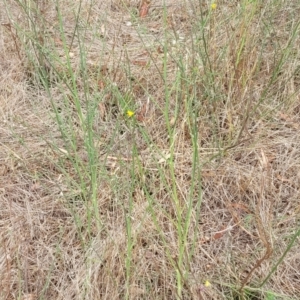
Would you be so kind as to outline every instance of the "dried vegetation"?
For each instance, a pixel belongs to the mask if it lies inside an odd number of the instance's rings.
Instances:
[[[296,243],[289,249],[293,236],[299,229],[300,203],[300,97],[300,53],[299,26],[300,4],[296,1],[218,1],[214,11],[208,1],[151,0],[135,1],[4,1],[0,2],[0,193],[0,299],[8,299],[234,299],[300,299],[300,258]],[[128,108],[136,113],[132,118],[125,117]],[[210,288],[204,285],[206,279],[211,283]]]

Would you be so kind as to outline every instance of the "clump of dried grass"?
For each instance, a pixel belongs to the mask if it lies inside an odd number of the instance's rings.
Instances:
[[[35,44],[28,36],[30,23],[20,6],[8,2],[0,4],[12,14],[1,27],[1,152],[1,215],[0,294],[3,299],[120,299],[176,299],[223,299],[237,297],[235,293],[258,287],[287,248],[291,235],[297,230],[299,187],[299,107],[298,100],[299,80],[297,71],[299,39],[290,35],[290,28],[296,28],[290,19],[299,7],[293,2],[287,8],[269,5],[236,7],[225,1],[219,3],[202,34],[201,19],[210,14],[208,5],[166,2],[166,8],[154,0],[145,18],[139,19],[140,2],[121,2],[94,4],[83,3],[77,20],[64,1],[65,6],[60,8],[68,50],[64,49],[59,19],[52,3],[44,3],[35,8],[42,14],[34,15],[38,31],[35,38],[44,37]],[[266,297],[265,289],[284,297],[299,295],[297,251],[292,248],[265,286],[253,290]],[[89,102],[98,97],[99,101],[93,126],[96,155],[92,156],[87,146],[87,131],[76,105],[80,104],[84,116],[89,113]],[[276,15],[270,34],[265,34],[260,17],[269,18]],[[39,55],[39,46],[48,47],[56,56]],[[87,46],[86,69],[81,66],[82,45]],[[136,110],[135,118],[129,120],[123,115],[126,109]],[[209,289],[202,286],[207,279],[213,284]],[[92,181],[93,167],[97,170],[96,180]],[[76,24],[85,30],[74,32]],[[72,88],[75,81],[77,93]]]

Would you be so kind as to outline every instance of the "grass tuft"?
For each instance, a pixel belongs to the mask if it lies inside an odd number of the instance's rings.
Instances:
[[[1,1],[0,52],[0,173],[1,177],[0,196],[1,203],[0,222],[0,299],[174,299],[297,299],[300,293],[297,242],[299,235],[299,146],[299,94],[300,83],[299,60],[299,23],[300,4],[296,1],[283,2],[275,0],[209,1],[72,1],[66,0],[38,1]]]

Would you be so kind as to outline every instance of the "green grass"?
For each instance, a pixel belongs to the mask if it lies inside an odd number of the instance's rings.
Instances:
[[[11,122],[8,108],[4,108],[3,115],[7,119],[0,128],[22,124],[27,133],[15,128],[6,137],[12,139],[1,161],[15,160],[12,173],[27,199],[16,211],[14,217],[5,209],[3,218],[10,224],[24,216],[24,233],[3,229],[4,254],[16,257],[16,262],[7,262],[2,271],[18,274],[3,278],[2,296],[7,299],[14,294],[17,299],[296,299],[299,292],[295,270],[287,258],[295,259],[299,228],[295,220],[299,220],[299,180],[297,146],[299,78],[299,21],[297,17],[300,7],[296,0],[285,4],[277,0],[261,1],[219,1],[215,10],[207,2],[152,3],[145,19],[139,16],[139,5],[123,1],[98,3],[78,1],[76,3],[56,0],[45,3],[32,1],[3,2],[9,21],[5,33],[10,42],[12,63],[21,58],[23,93],[27,98],[24,111],[15,102],[16,119]],[[23,236],[28,236],[27,254],[13,250],[8,241]],[[4,190],[13,185],[6,176]],[[134,116],[127,116],[127,110],[134,111]],[[17,203],[11,192],[11,202]],[[33,120],[24,112],[33,114]],[[46,214],[45,221],[38,221]]]

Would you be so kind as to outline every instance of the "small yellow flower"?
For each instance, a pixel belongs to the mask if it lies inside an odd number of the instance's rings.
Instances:
[[[130,117],[134,116],[135,113],[133,111],[129,110],[127,110],[126,114],[128,118],[132,118]]]
[[[211,285],[211,284],[207,279],[204,284],[205,287],[210,287]]]
[[[212,3],[211,5],[211,9],[214,10],[217,8],[217,4],[216,3]]]

